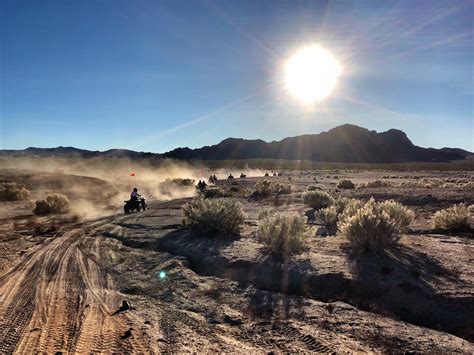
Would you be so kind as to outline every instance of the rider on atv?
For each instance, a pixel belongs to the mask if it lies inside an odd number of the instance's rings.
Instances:
[[[135,187],[131,193],[131,200],[135,201],[138,200],[138,199],[140,195],[138,193],[138,189]]]
[[[135,211],[139,212],[142,210],[146,210],[146,205],[145,198],[144,198],[140,196],[142,195],[138,194],[138,189],[135,187],[131,193],[130,195],[130,199],[129,201],[125,201],[124,210],[125,213],[128,213],[135,210]]]

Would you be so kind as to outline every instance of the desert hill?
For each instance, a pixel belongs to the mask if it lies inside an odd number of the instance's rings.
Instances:
[[[262,140],[252,140],[236,138],[228,138],[215,145],[195,149],[185,148],[178,148],[163,154],[138,152],[124,149],[112,149],[105,151],[92,151],[70,147],[44,148],[35,148],[31,147],[23,150],[0,150],[0,156],[22,156],[81,157],[85,158],[96,157],[123,158],[162,158],[208,160],[247,159],[261,158],[268,159],[306,160],[324,162],[384,163],[419,162],[463,160],[473,153],[457,148],[446,148],[438,149],[415,146],[403,131],[394,129],[379,133],[354,125],[346,124],[318,134],[309,134],[286,138],[280,141],[266,142]]]

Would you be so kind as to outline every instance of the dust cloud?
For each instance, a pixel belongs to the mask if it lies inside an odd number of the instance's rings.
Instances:
[[[209,176],[216,175],[218,179],[227,179],[229,173],[238,178],[242,172],[248,177],[263,176],[266,171],[259,169],[251,169],[247,167],[240,169],[212,169],[198,163],[164,159],[160,160],[151,159],[105,158],[93,158],[31,157],[1,157],[0,162],[1,169],[12,169],[30,176],[26,183],[30,189],[37,192],[36,197],[51,192],[65,193],[71,201],[71,212],[88,219],[101,217],[122,211],[124,201],[128,199],[133,188],[137,187],[139,191],[148,201],[157,200],[165,201],[180,198],[191,197],[196,193],[195,185],[200,180],[208,181]]]

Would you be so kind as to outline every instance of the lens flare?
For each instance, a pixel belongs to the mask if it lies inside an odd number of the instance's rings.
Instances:
[[[312,45],[302,49],[289,58],[285,66],[285,81],[286,87],[291,94],[305,103],[311,103],[326,98],[334,89],[336,85],[337,79],[341,72],[341,68],[338,62],[330,52],[318,45]]]

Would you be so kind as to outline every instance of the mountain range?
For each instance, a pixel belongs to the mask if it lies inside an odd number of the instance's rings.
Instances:
[[[112,149],[105,151],[91,151],[72,147],[40,148],[31,147],[23,150],[0,150],[0,156],[80,157],[85,158],[99,157],[120,158],[153,158],[158,159],[167,158],[189,160],[256,159],[254,158],[273,159],[306,160],[326,162],[384,163],[419,162],[463,160],[474,153],[458,148],[425,148],[414,145],[403,131],[394,129],[379,133],[354,125],[346,124],[318,134],[309,134],[286,138],[280,141],[266,142],[260,139],[254,140],[235,138],[228,138],[215,145],[195,149],[187,148],[177,148],[164,154],[139,152],[125,149]]]

